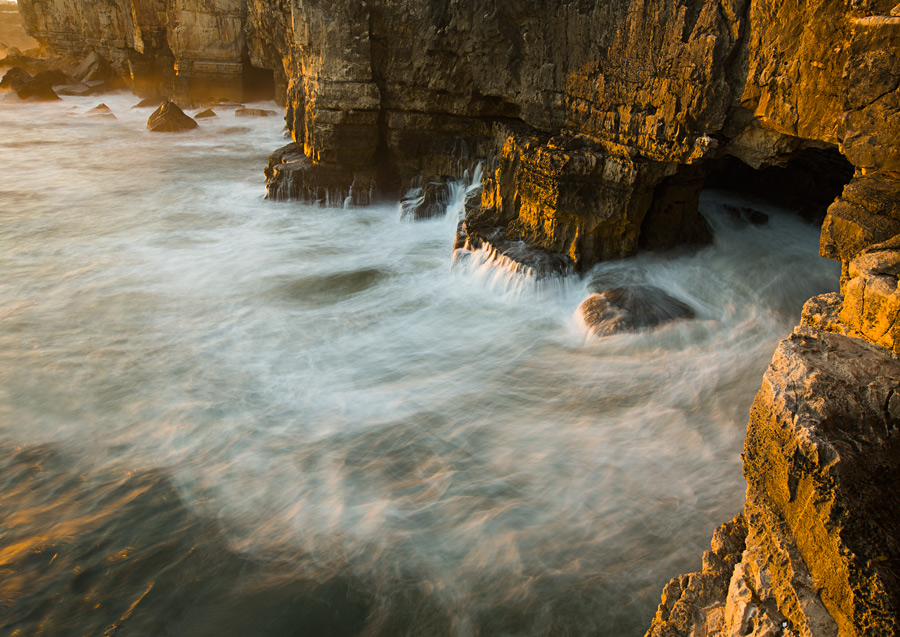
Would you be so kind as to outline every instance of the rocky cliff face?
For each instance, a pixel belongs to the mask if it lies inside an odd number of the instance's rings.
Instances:
[[[600,260],[709,238],[703,220],[696,214],[696,196],[707,174],[725,157],[737,157],[753,167],[784,164],[806,146],[838,148],[858,169],[892,179],[898,171],[898,17],[891,14],[893,2],[825,0],[797,5],[753,0],[639,0],[611,3],[588,0],[520,3],[462,0],[421,3],[408,0],[327,3],[320,0],[108,0],[99,4],[69,0],[23,0],[19,6],[30,32],[56,53],[75,58],[92,48],[112,59],[141,93],[162,92],[183,102],[244,98],[268,82],[287,108],[287,122],[298,145],[277,155],[267,171],[273,196],[367,203],[376,192],[408,196],[427,215],[448,179],[459,178],[479,160],[488,160],[483,198],[466,229],[476,244],[492,236],[565,256],[579,270]]]
[[[505,0],[364,0],[103,0],[19,0],[28,31],[56,54],[76,59],[92,48],[111,59],[141,93],[163,92],[182,101],[243,99],[268,86],[283,103],[294,143],[273,154],[266,171],[270,197],[365,203],[380,193],[408,198],[405,208],[418,217],[436,209],[446,183],[485,161],[481,199],[470,201],[456,247],[490,249],[545,273],[586,269],[597,261],[709,238],[696,204],[703,184],[740,161],[750,180],[789,165],[778,185],[786,195],[829,206],[823,226],[821,254],[842,261],[841,294],[810,301],[798,330],[780,345],[753,408],[744,455],[748,494],[743,513],[717,531],[700,573],[678,577],[666,589],[651,635],[893,635],[898,633],[900,555],[897,542],[898,410],[900,282],[900,6],[893,0],[811,0],[802,3],[765,0]],[[843,189],[831,176],[842,173],[841,161],[856,175]]]

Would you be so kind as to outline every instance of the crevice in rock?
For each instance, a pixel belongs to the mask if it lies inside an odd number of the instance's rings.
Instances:
[[[392,192],[396,193],[400,191],[400,179],[391,163],[388,145],[388,110],[385,102],[386,92],[385,67],[386,61],[386,43],[383,38],[378,35],[378,23],[383,6],[380,1],[369,2],[368,21],[368,30],[370,65],[372,80],[378,89],[379,93],[379,107],[376,125],[377,133],[377,138],[374,156],[376,173],[376,182],[379,190],[383,192]]]
[[[267,69],[254,66],[251,62],[248,50],[245,46],[242,58],[242,85],[244,101],[258,101],[271,100],[275,99],[276,87],[274,71]]]

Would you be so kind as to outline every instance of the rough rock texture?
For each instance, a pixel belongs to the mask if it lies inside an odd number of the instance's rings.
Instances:
[[[744,554],[732,572],[727,595],[703,597],[701,604],[679,592],[695,606],[690,620],[673,619],[670,584],[648,635],[659,637],[663,635],[794,635],[807,637],[896,635],[900,629],[900,514],[897,510],[897,480],[900,473],[900,366],[887,350],[853,337],[835,333],[839,294],[811,300],[805,311],[804,324],[780,344],[753,405],[743,455],[748,491],[743,516],[747,527]],[[712,613],[698,614],[696,608],[722,607],[711,622]]]
[[[567,256],[577,269],[644,248],[667,248],[677,243],[709,241],[709,232],[696,212],[697,195],[707,172],[729,155],[756,167],[783,165],[806,147],[839,148],[861,172],[897,173],[900,106],[898,48],[900,18],[891,15],[892,3],[878,0],[818,0],[797,5],[758,0],[632,0],[616,3],[587,0],[504,2],[477,0],[326,2],[322,0],[112,0],[94,4],[79,0],[23,0],[19,5],[30,33],[56,53],[78,59],[92,49],[110,59],[141,94],[163,93],[182,103],[226,98],[239,101],[267,83],[286,104],[286,122],[308,161],[301,190],[277,183],[293,171],[268,171],[270,190],[280,194],[339,189],[331,199],[345,200],[358,175],[373,175],[379,190],[394,197],[418,187],[407,199],[411,217],[431,216],[447,180],[460,178],[486,158],[485,191],[479,225],[491,216],[508,239]]]
[[[152,113],[148,119],[147,127],[150,132],[183,132],[195,129],[199,126],[192,118],[187,115],[174,103],[166,101],[157,110]]]
[[[711,543],[711,550],[704,553],[700,572],[678,576],[667,584],[662,594],[662,600],[647,636],[652,637],[673,637],[692,634],[700,630],[702,634],[714,635],[724,623],[725,598],[736,567],[741,561],[744,552],[747,535],[746,523],[742,515],[738,515],[731,521],[720,526],[714,533]]]

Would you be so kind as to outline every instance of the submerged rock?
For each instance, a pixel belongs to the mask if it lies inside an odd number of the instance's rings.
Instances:
[[[737,206],[730,204],[724,204],[723,207],[728,215],[729,219],[737,224],[762,225],[768,224],[769,220],[769,215],[748,206]]]
[[[159,96],[153,96],[142,99],[131,108],[138,108],[157,107],[165,101],[163,97]]]
[[[170,101],[166,101],[155,111],[150,116],[148,120],[147,127],[151,132],[182,132],[194,129],[198,127],[197,123],[183,112],[177,105]]]
[[[263,109],[245,108],[239,108],[235,110],[235,117],[268,117],[278,115],[275,111]]]
[[[92,117],[100,117],[112,119],[117,119],[109,107],[106,104],[102,103],[87,112],[88,115]]]
[[[195,114],[194,117],[196,119],[209,118],[213,118],[219,116],[210,108],[208,108]]]
[[[591,295],[581,303],[577,311],[578,315],[590,331],[598,336],[649,329],[675,320],[694,318],[695,313],[689,306],[655,286],[641,286],[613,288]]]

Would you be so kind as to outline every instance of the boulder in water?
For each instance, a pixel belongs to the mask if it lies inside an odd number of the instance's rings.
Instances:
[[[217,114],[210,108],[208,108],[195,114],[194,117],[195,119],[210,118],[217,117]]]
[[[728,214],[730,219],[737,224],[763,225],[769,223],[769,215],[748,206],[737,206],[729,204],[724,204],[724,209]]]
[[[170,101],[166,101],[155,111],[151,115],[148,120],[147,127],[151,132],[183,132],[197,128],[198,124],[190,117],[183,112],[177,105]]]
[[[695,313],[689,306],[656,287],[648,285],[643,286],[612,288],[600,293],[594,293],[582,302],[577,311],[579,316],[590,331],[598,336],[649,329],[674,320],[694,318]]]
[[[34,77],[24,69],[18,66],[14,66],[8,71],[4,75],[0,83],[0,88],[3,88],[17,91],[26,85],[34,81]]]
[[[112,119],[117,119],[109,107],[106,104],[102,103],[87,112],[88,115],[92,117],[100,117]]]

